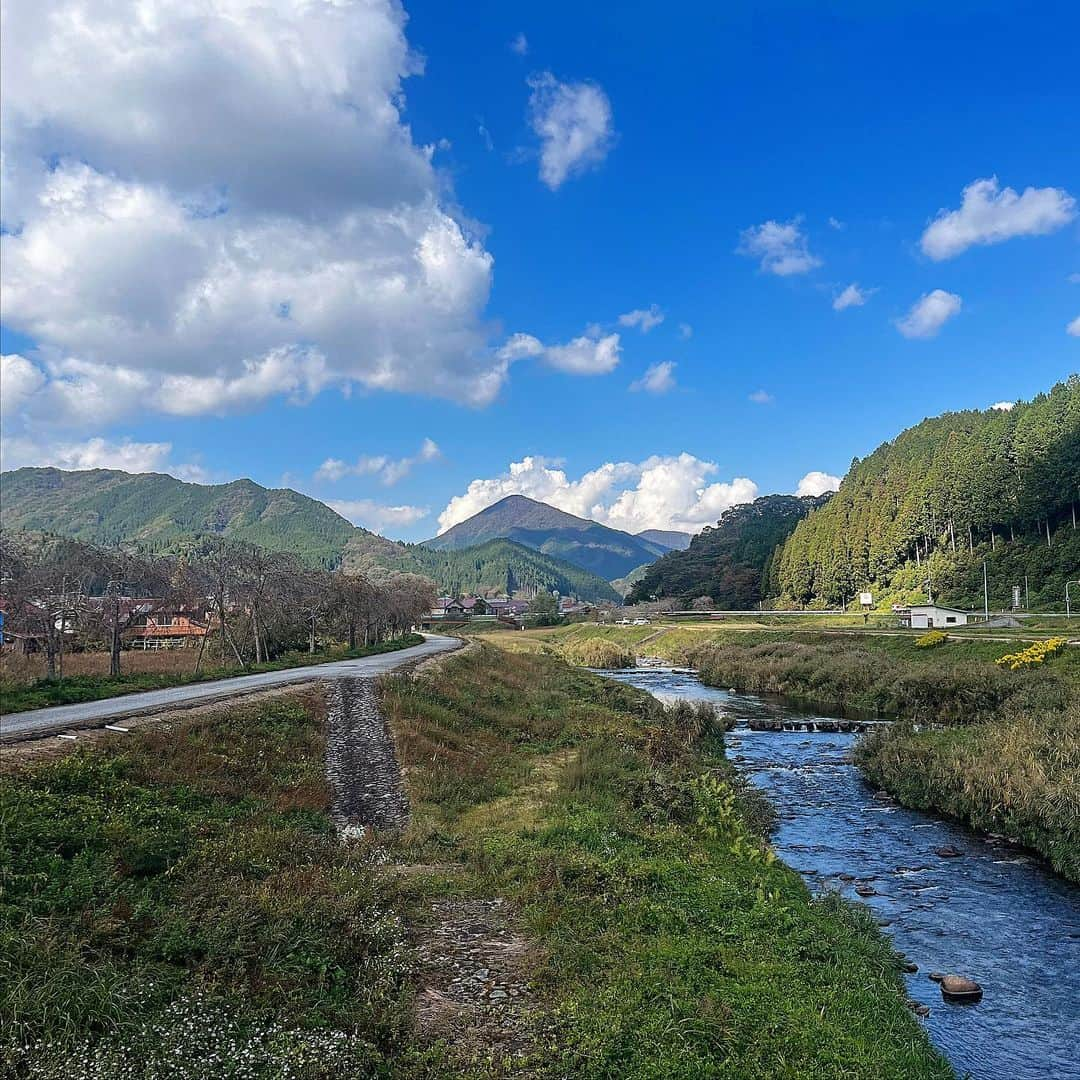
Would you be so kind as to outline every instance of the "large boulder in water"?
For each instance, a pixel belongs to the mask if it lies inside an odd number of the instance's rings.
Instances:
[[[951,974],[944,976],[940,981],[940,986],[943,997],[947,1000],[957,1002],[975,1002],[981,999],[983,992],[982,987],[974,980],[966,976]]]

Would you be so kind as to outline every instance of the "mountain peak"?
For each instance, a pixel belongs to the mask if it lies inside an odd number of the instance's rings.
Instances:
[[[521,494],[510,494],[428,541],[424,545],[437,550],[454,550],[498,538],[508,539],[576,564],[608,580],[615,580],[652,561],[668,550],[668,546],[656,543],[575,515]]]

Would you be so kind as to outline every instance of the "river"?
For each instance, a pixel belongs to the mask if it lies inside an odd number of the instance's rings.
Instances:
[[[704,686],[694,674],[666,668],[639,668],[601,673],[661,697],[712,701],[737,724],[726,736],[728,757],[770,798],[780,818],[772,840],[777,854],[803,876],[814,893],[831,889],[870,907],[897,949],[920,969],[906,978],[910,998],[931,1008],[924,1022],[933,1041],[961,1077],[992,1080],[1080,1080],[1080,890],[1047,870],[1038,858],[1003,841],[981,837],[960,824],[901,807],[866,784],[850,759],[855,734],[751,732],[747,720],[822,717],[761,696],[731,693]],[[969,974],[984,987],[984,997],[975,1005],[946,1004],[928,972]],[[935,850],[952,846],[960,857],[942,857]],[[874,896],[858,897],[855,886],[873,887]]]

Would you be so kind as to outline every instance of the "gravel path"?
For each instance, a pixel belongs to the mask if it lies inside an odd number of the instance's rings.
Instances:
[[[117,719],[213,702],[271,687],[358,675],[372,677],[404,667],[435,654],[460,647],[460,639],[430,633],[420,645],[367,657],[190,684],[159,690],[129,694],[98,701],[53,707],[5,715],[0,723],[0,743],[89,727],[100,727]]]
[[[537,1005],[529,983],[532,948],[523,934],[511,906],[506,900],[451,897],[432,902],[426,919],[414,932],[420,969],[416,1027],[427,1040],[444,1040],[452,1062],[466,1072],[482,1062],[485,1076],[531,1077],[545,1045],[553,1043],[553,1019]]]
[[[408,823],[409,809],[389,727],[381,714],[375,680],[366,678],[338,678],[328,687],[326,768],[331,797],[331,815],[343,836],[359,835],[366,829],[401,829]]]

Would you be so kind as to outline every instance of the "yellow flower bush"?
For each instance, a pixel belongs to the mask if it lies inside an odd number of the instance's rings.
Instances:
[[[1007,667],[1011,670],[1018,670],[1039,665],[1066,646],[1066,638],[1056,637],[1034,643],[1027,648],[1019,652],[1007,654],[994,661],[997,665]]]
[[[942,644],[948,639],[948,635],[944,632],[939,630],[931,630],[918,638],[915,643],[918,648],[931,648]]]

